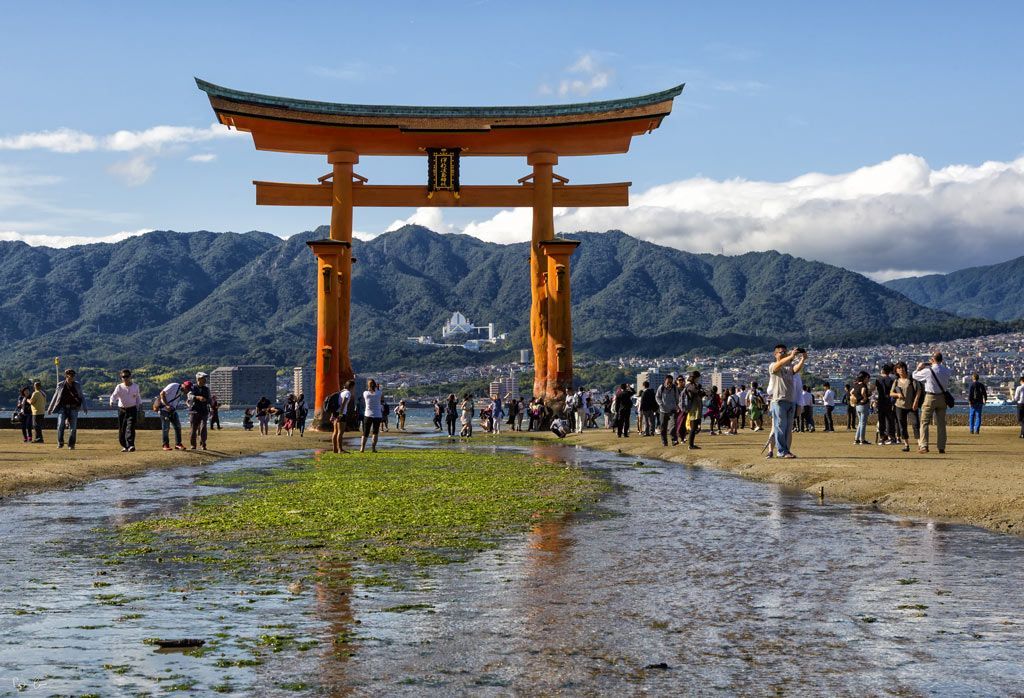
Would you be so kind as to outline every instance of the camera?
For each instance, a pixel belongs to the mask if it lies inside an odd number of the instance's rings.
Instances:
[[[806,349],[805,349],[801,347],[797,347],[796,352],[800,354],[805,354],[807,353]]]

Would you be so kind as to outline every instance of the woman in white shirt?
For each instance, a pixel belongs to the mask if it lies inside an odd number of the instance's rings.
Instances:
[[[1020,383],[1015,390],[1014,395],[1014,401],[1017,406],[1018,421],[1020,425],[1020,438],[1024,439],[1024,375],[1020,379]]]
[[[367,383],[367,389],[363,394],[365,408],[363,418],[360,452],[364,452],[367,439],[372,433],[371,451],[375,453],[382,419],[382,390],[374,380],[370,379]]]

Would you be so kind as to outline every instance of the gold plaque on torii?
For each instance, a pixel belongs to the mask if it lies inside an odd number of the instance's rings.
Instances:
[[[458,199],[460,187],[459,183],[460,149],[438,148],[427,148],[428,160],[428,198],[436,191],[452,191]]]

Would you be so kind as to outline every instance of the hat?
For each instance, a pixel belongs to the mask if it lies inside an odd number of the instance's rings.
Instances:
[[[181,383],[181,389],[186,390],[190,390],[192,386],[192,382],[190,380],[186,380]]]
[[[199,371],[201,372],[197,372],[196,377],[197,380],[203,378],[208,378],[208,374],[205,372]]]

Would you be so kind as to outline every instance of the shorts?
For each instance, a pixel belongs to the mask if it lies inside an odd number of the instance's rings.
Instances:
[[[379,435],[380,426],[383,418],[364,417],[362,423],[362,433],[365,438],[372,433],[375,436]]]

